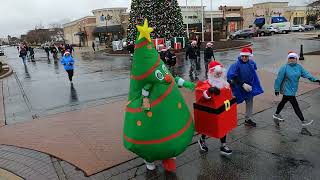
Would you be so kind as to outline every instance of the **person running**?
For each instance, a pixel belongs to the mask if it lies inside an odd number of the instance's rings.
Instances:
[[[46,44],[44,48],[44,49],[46,53],[47,59],[50,60],[49,56],[50,54],[50,48],[48,44]]]
[[[253,102],[253,98],[258,95],[264,92],[260,84],[259,78],[256,72],[257,68],[256,63],[248,57],[251,56],[250,50],[246,47],[241,50],[240,55],[237,60],[237,62],[231,65],[228,71],[227,76],[228,81],[231,85],[232,90],[233,94],[236,98],[238,104],[242,103],[244,100],[246,103],[245,125],[249,126],[256,127],[256,123],[252,120]]]
[[[66,51],[64,54],[63,58],[61,60],[61,64],[64,65],[64,68],[66,71],[67,72],[70,83],[73,83],[72,78],[73,78],[74,70],[74,61],[69,51]]]
[[[35,61],[34,53],[35,55],[34,51],[34,48],[30,47],[29,46],[30,57],[32,62],[36,62]]]
[[[95,44],[93,40],[92,42],[92,46],[94,53],[96,51],[95,48]]]
[[[273,116],[274,122],[278,127],[280,125],[279,122],[283,122],[284,118],[280,114],[283,108],[288,101],[291,103],[296,114],[301,121],[303,127],[310,125],[314,120],[306,120],[303,115],[300,109],[298,102],[296,98],[296,94],[298,89],[300,77],[306,78],[313,82],[318,82],[320,85],[320,80],[311,75],[308,71],[303,68],[303,66],[297,63],[297,59],[299,58],[298,54],[294,52],[289,52],[288,57],[288,62],[280,68],[276,79],[274,84],[275,94],[277,97],[281,93],[283,96],[281,102],[278,104],[277,109]]]
[[[211,43],[207,43],[206,48],[204,52],[204,60],[206,72],[205,74],[207,79],[208,69],[208,64],[211,62],[212,58],[215,59],[214,54],[213,47],[212,49],[213,44]]]
[[[21,44],[19,48],[19,57],[21,57],[24,65],[26,65],[27,50],[27,46],[23,44]]]
[[[201,103],[202,107],[212,110],[218,110],[211,108],[217,104],[214,103],[230,101],[228,98],[232,97],[231,89],[229,84],[225,78],[225,70],[220,62],[216,61],[211,61],[208,66],[209,69],[208,78],[205,82],[198,82],[196,88],[196,98],[198,103]],[[232,155],[232,150],[226,145],[227,139],[227,133],[231,131],[237,124],[236,122],[237,118],[236,111],[229,111],[229,110],[219,114],[213,114],[206,112],[206,116],[201,116],[201,119],[196,113],[200,113],[202,115],[204,108],[199,111],[197,107],[193,106],[195,107],[195,114],[196,123],[200,124],[201,123],[196,121],[207,122],[214,122],[223,121],[224,124],[213,128],[208,126],[215,126],[212,124],[205,124],[206,130],[201,129],[207,134],[213,134],[213,129],[219,129],[216,131],[221,132],[226,131],[219,138],[221,143],[220,150],[221,155]],[[198,141],[201,151],[208,152],[208,148],[205,142],[206,135],[201,133],[202,135]],[[231,128],[231,124],[235,125]],[[204,125],[200,125],[198,126],[204,127]],[[233,108],[237,108],[234,105]],[[227,131],[224,129],[228,129]]]
[[[189,58],[190,62],[190,66],[189,75],[191,80],[193,80],[193,72],[195,76],[195,79],[199,78],[198,77],[198,73],[196,69],[196,64],[198,56],[198,50],[197,43],[196,41],[192,41],[191,46],[189,46],[186,52],[186,59]]]

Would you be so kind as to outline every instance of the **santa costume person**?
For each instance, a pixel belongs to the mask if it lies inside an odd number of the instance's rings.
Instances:
[[[231,155],[232,151],[226,144],[226,137],[228,132],[232,129],[237,126],[237,120],[235,100],[232,95],[230,85],[226,80],[224,75],[225,70],[221,64],[217,61],[211,61],[208,66],[208,80],[202,82],[198,82],[196,87],[196,91],[197,105],[194,105],[195,110],[196,128],[197,131],[202,134],[198,142],[199,146],[202,151],[207,152],[208,148],[205,142],[206,134],[212,137],[219,138],[221,143],[220,151],[222,155]],[[217,124],[206,124],[214,122]],[[230,97],[232,100],[228,101]]]

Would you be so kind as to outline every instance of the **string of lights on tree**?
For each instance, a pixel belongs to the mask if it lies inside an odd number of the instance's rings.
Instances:
[[[133,43],[136,38],[137,32],[136,25],[140,25],[143,24],[144,19],[147,18],[149,22],[149,26],[154,28],[154,30],[151,34],[151,38],[155,39],[156,38],[165,38],[167,41],[174,37],[187,37],[183,25],[183,19],[180,8],[178,4],[177,0],[132,0],[131,7],[128,29],[128,34],[127,38],[128,42],[133,41]]]

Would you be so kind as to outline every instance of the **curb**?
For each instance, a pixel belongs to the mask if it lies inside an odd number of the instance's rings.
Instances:
[[[9,180],[23,180],[23,178],[17,175],[12,172],[9,171],[5,169],[0,168],[0,176],[1,180],[3,178]]]
[[[8,65],[9,67],[9,71],[6,73],[0,76],[0,80],[1,79],[5,78],[13,74],[13,72],[12,68]]]
[[[214,52],[221,52],[231,50],[244,48],[243,47],[251,46],[253,45],[252,43],[248,43],[248,44],[240,46],[230,48],[220,49],[214,50]],[[116,54],[104,53],[108,56],[116,56],[120,57],[118,56],[128,57],[131,55],[129,54]],[[176,55],[185,54],[185,52],[179,52],[181,53],[176,53]]]

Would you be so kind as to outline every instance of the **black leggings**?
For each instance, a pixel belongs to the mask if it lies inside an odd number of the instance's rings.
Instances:
[[[74,70],[73,69],[71,70],[66,70],[68,74],[69,80],[72,81],[72,77],[73,77]]]
[[[224,137],[220,138],[220,142],[222,143],[226,143],[226,134]],[[203,135],[202,133],[201,138],[204,140],[206,137],[206,135]]]
[[[285,105],[288,101],[291,103],[296,114],[302,122],[303,120],[304,122],[304,118],[299,106],[299,105],[295,96],[287,96],[283,95],[283,97],[277,108],[276,113],[277,114],[279,114]]]

